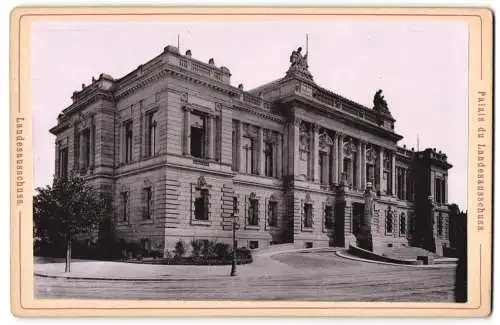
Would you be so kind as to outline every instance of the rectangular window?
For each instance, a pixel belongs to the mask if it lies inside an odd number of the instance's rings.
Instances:
[[[399,229],[400,231],[400,235],[406,235],[407,231],[407,223],[405,214],[404,213],[400,215],[400,225]]]
[[[90,144],[91,146],[90,139],[90,129],[86,128],[88,129],[83,130],[80,135],[82,138],[80,139],[82,147],[81,149],[82,157],[83,168],[88,168],[90,164],[90,158],[91,160],[90,153]]]
[[[234,215],[238,215],[239,211],[238,206],[238,197],[234,196],[233,197],[233,213]]]
[[[349,158],[344,158],[343,161],[343,172],[342,179],[343,179],[345,184],[349,185],[353,185],[352,183],[353,177],[353,173],[351,163],[351,159]]]
[[[383,173],[383,185],[385,188],[385,192],[383,193],[390,193],[390,175],[389,171],[385,170]]]
[[[195,206],[195,219],[198,220],[208,220],[209,212],[209,194],[207,189],[201,189],[196,191]]]
[[[259,222],[259,203],[258,199],[249,199],[248,218],[248,225],[258,226]]]
[[[207,129],[207,116],[201,115],[202,114],[191,113],[191,124],[190,128],[191,134],[191,145],[190,152],[193,157],[202,158],[206,158],[207,138],[208,134]]]
[[[58,155],[59,163],[58,176],[61,178],[65,178],[67,177],[68,169],[68,148],[60,148],[59,151]]]
[[[333,229],[334,218],[333,213],[333,206],[328,205],[330,206],[325,206],[325,228],[328,229]]]
[[[256,174],[257,172],[255,157],[255,144],[253,138],[245,137],[243,137],[243,150],[244,168],[244,172],[250,174]]]
[[[327,183],[327,179],[325,179],[325,173],[323,172],[325,167],[326,162],[327,164],[326,157],[326,153],[321,151],[319,153],[319,164],[320,182],[321,184],[325,184]]]
[[[255,249],[259,248],[259,244],[258,241],[250,241],[249,244],[249,248],[251,249]]]
[[[232,136],[232,169],[233,171],[237,171],[239,170],[238,161],[237,156],[238,158],[238,148],[237,143],[238,145],[237,136],[238,138],[237,130],[235,127],[234,123],[233,125]]]
[[[264,152],[265,158],[265,176],[269,177],[273,177],[273,144],[266,141],[265,146]]]
[[[144,202],[143,219],[151,219],[152,205],[152,192],[151,187],[148,187],[143,189]]]
[[[439,198],[440,200],[439,194],[439,190],[440,188],[439,183],[439,179],[435,178],[434,183],[434,199],[436,203],[439,203]]]
[[[393,216],[392,212],[388,211],[386,215],[386,232],[387,234],[391,234],[393,231]]]
[[[441,237],[442,235],[443,237],[443,215],[441,214],[439,214],[437,218],[437,235]]]
[[[122,221],[128,221],[128,192],[122,192],[121,195],[122,215],[121,217]]]
[[[132,125],[133,127],[132,121],[129,121],[124,123],[124,136],[125,140],[124,143],[125,147],[124,154],[124,163],[128,163],[132,162],[132,152],[133,144],[132,146],[133,141],[132,136],[133,136]]]
[[[157,111],[151,112],[146,115],[147,130],[146,139],[146,157],[151,157],[155,155],[157,150],[158,131],[157,112],[155,112]]]
[[[277,225],[277,202],[275,201],[269,201],[268,204],[268,220],[269,226],[276,227]]]
[[[305,204],[304,205],[304,227],[307,228],[311,228],[313,224],[313,209],[312,204],[308,203],[307,203]]]

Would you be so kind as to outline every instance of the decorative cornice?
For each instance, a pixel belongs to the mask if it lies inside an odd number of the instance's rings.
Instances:
[[[285,123],[285,119],[284,118],[280,116],[267,111],[259,110],[257,110],[253,108],[251,108],[246,105],[237,105],[233,103],[233,109],[235,109],[249,113],[250,113],[257,116],[280,123],[284,124]]]
[[[187,72],[174,66],[166,65],[161,71],[155,74],[144,74],[138,77],[135,83],[129,83],[132,85],[117,90],[115,96],[119,100],[131,95],[140,89],[150,84],[163,79],[169,76],[179,77],[192,83],[202,85],[212,89],[213,90],[226,94],[230,96],[234,96],[238,93],[237,89],[212,79],[208,79],[202,76]]]

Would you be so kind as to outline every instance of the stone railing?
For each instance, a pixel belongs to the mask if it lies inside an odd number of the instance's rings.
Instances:
[[[253,95],[249,93],[243,92],[240,97],[240,100],[243,102],[258,106],[266,110],[270,110],[271,106],[272,105],[268,102],[257,96]]]
[[[407,148],[397,147],[397,154],[404,157],[409,158],[413,158],[415,152],[411,150],[405,149]]]
[[[230,73],[228,69],[224,67],[217,67],[214,65],[209,65],[186,56],[183,56],[177,53],[167,53],[167,62],[170,64],[176,65],[182,68],[200,75],[228,84],[230,83]]]
[[[309,84],[304,82],[298,81],[299,82],[295,85],[294,92],[303,96],[309,97],[314,99],[329,106],[333,107],[337,109],[345,112],[349,114],[365,120],[372,123],[377,123],[377,118],[376,113],[372,110],[357,103],[353,102],[331,92],[314,87]]]

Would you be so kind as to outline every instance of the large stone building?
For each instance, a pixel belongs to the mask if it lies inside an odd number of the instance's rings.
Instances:
[[[439,253],[449,244],[448,231],[449,218],[447,176],[450,165],[445,154],[432,149],[416,151],[397,146],[402,137],[394,132],[395,121],[380,90],[375,94],[373,108],[366,107],[315,84],[300,48],[290,56],[290,67],[284,77],[249,91],[231,85],[229,68],[216,66],[213,59],[206,63],[194,59],[189,50],[183,56],[174,46],[167,46],[161,54],[119,79],[103,74],[72,94],[73,103],[58,116],[57,125],[50,130],[56,137],[55,177],[64,177],[72,170],[84,175],[110,199],[113,205],[112,228],[116,236],[128,242],[140,242],[147,250],[170,251],[179,239],[187,243],[194,238],[231,242],[231,217],[235,211],[239,226],[236,235],[238,246],[253,248],[292,242],[302,247],[362,245],[377,251],[385,247],[420,246]]]

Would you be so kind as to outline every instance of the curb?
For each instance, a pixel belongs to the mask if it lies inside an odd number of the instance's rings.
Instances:
[[[455,268],[457,264],[442,264],[424,265],[420,265],[402,264],[386,262],[372,260],[360,258],[346,253],[345,251],[336,251],[335,253],[337,256],[351,260],[370,263],[385,265],[397,266],[402,267],[424,268]]]
[[[199,281],[208,279],[210,277],[200,278],[117,278],[109,277],[111,278],[103,277],[95,277],[75,276],[53,275],[36,272],[34,272],[34,276],[45,278],[61,279],[72,280],[81,280],[104,281],[118,281],[139,282],[143,281],[144,282],[165,282],[188,281],[195,281],[199,280]],[[209,279],[219,278],[226,278],[226,276],[219,275],[212,277]],[[230,277],[228,272],[227,277]],[[232,278],[237,278],[237,275]]]

